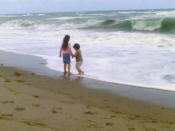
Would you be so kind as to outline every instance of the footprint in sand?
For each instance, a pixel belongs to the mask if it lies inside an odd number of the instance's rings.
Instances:
[[[33,95],[34,98],[39,98],[39,96],[37,95]]]
[[[131,131],[135,130],[135,128],[128,128],[129,131]]]
[[[54,114],[55,114],[59,113],[55,110],[52,110],[53,115]]]
[[[113,126],[113,123],[108,122],[104,124],[107,126]]]
[[[23,107],[16,107],[15,110],[18,111],[24,111],[26,109]]]
[[[5,79],[5,82],[10,83],[12,81],[9,79]]]
[[[4,114],[0,115],[3,116],[6,117],[4,116],[8,117],[12,117],[14,115],[12,114]]]
[[[52,111],[53,114],[59,113],[63,113],[59,111],[63,109],[60,107],[56,107],[58,108],[53,108]]]
[[[83,113],[87,115],[92,115],[96,114],[96,113],[89,111]]]
[[[32,104],[32,106],[36,107],[40,107],[40,104]]]
[[[104,99],[104,102],[108,102],[108,100]]]
[[[43,123],[32,121],[24,121],[25,124],[32,126],[38,126],[43,127],[47,127],[47,125]]]
[[[26,81],[24,80],[14,80],[17,82],[24,83]]]
[[[12,101],[2,101],[3,104],[10,103],[12,104],[16,102]]]

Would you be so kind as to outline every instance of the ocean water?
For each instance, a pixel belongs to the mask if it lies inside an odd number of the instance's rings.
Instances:
[[[70,42],[72,46],[75,43],[80,43],[84,60],[83,69],[88,76],[92,76],[92,78],[116,83],[121,83],[141,86],[175,91],[175,10],[146,10],[142,11],[136,10],[138,11],[117,11],[95,12],[74,12],[60,13],[26,14],[0,15],[0,49],[8,51],[39,56],[47,60],[47,66],[54,70],[63,71],[63,66],[62,59],[59,58],[59,50],[62,43],[62,40],[65,34],[69,34],[71,38]],[[72,60],[72,72],[76,73],[74,65],[76,60]]]

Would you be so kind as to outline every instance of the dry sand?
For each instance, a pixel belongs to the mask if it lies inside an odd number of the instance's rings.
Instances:
[[[0,131],[175,131],[175,110],[134,100],[114,95],[108,92],[97,90],[89,89],[82,87],[80,80],[71,81],[63,80],[59,80],[43,76],[39,76],[34,73],[24,71],[13,68],[5,67],[1,66],[0,81]]]

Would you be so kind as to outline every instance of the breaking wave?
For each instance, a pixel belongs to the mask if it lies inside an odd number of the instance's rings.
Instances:
[[[144,31],[153,32],[170,33],[175,33],[175,18],[162,18],[164,19],[158,18],[159,19],[154,18],[156,19],[150,19],[132,20],[127,20],[118,22],[118,21],[110,19],[104,21],[95,25],[90,26],[85,29],[99,29],[103,30],[124,31]]]

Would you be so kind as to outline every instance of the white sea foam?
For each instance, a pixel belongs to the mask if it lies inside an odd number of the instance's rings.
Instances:
[[[160,11],[156,12],[156,15],[161,16],[171,17],[175,17],[175,11],[173,10],[171,11]]]
[[[140,30],[145,31],[143,30],[148,31],[153,31],[157,29],[160,29],[162,25],[162,19],[154,20],[147,20],[147,21],[143,19],[143,20],[132,21],[132,25],[133,29]]]

